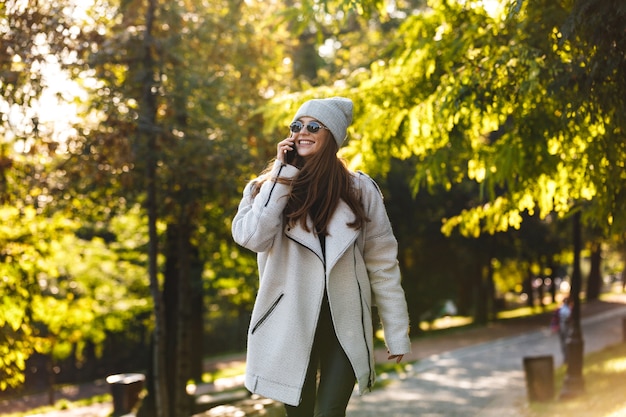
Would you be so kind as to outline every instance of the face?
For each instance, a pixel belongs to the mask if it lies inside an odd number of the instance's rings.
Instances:
[[[329,137],[330,133],[329,129],[321,128],[315,133],[311,133],[306,127],[310,122],[315,122],[321,125],[323,125],[316,119],[306,116],[297,119],[303,124],[303,128],[298,132],[293,134],[294,141],[296,149],[299,155],[305,158],[314,154],[322,149],[325,142]]]

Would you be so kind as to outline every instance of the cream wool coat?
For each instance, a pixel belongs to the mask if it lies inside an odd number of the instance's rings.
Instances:
[[[325,288],[328,288],[329,305],[338,338],[353,367],[361,394],[369,390],[374,382],[373,334],[371,310],[374,297],[383,326],[386,344],[390,354],[404,354],[410,351],[408,313],[397,260],[397,244],[377,185],[366,174],[355,173],[354,178],[370,221],[360,231],[347,226],[355,217],[346,202],[340,201],[329,225],[330,235],[326,237],[326,262],[317,236],[298,225],[290,228],[282,218],[290,187],[271,180],[264,182],[257,197],[251,197],[254,180],[247,185],[232,227],[233,238],[238,244],[257,253],[260,283],[249,327],[245,385],[252,392],[294,406],[299,404]],[[291,178],[297,174],[298,168],[276,161],[270,174],[271,178]]]

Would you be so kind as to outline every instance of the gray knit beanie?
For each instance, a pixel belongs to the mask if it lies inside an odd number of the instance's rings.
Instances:
[[[312,117],[320,122],[329,129],[338,145],[340,147],[347,136],[347,129],[352,121],[353,104],[350,99],[342,97],[333,97],[324,99],[313,99],[306,102],[299,108],[293,119],[292,123],[305,116]]]

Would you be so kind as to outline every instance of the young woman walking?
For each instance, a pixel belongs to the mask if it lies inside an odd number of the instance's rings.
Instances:
[[[260,282],[249,328],[245,384],[249,391],[284,403],[289,417],[327,417],[344,416],[356,380],[360,394],[371,389],[374,382],[372,307],[377,305],[390,358],[399,362],[410,349],[408,313],[397,260],[397,246],[380,191],[372,179],[363,173],[350,171],[337,155],[352,120],[353,102],[345,97],[308,100],[297,111],[290,126],[291,135],[277,144],[277,156],[260,176],[247,184],[232,226],[233,239],[240,245],[257,253]]]

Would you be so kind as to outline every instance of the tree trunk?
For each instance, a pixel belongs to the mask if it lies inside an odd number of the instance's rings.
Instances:
[[[545,282],[545,278],[542,273],[541,276],[537,281],[540,279],[541,280],[540,284],[537,288],[537,295],[538,303],[542,310],[545,310],[545,305],[544,301],[545,295],[545,288],[544,286]],[[542,264],[540,270],[543,271],[544,269]]]
[[[155,73],[156,63],[152,55],[153,43],[152,33],[156,8],[156,0],[148,0],[148,6],[146,10],[146,18],[145,33],[143,41],[143,51],[142,64],[143,68],[142,93],[139,111],[138,129],[143,143],[145,143],[146,175],[148,226],[149,241],[148,246],[148,268],[151,294],[153,299],[155,324],[153,339],[154,345],[153,358],[154,398],[156,417],[164,417],[168,415],[169,401],[167,393],[166,356],[165,342],[167,336],[165,330],[164,310],[161,291],[158,278],[158,241],[157,222],[158,218],[157,181],[156,167],[157,163],[157,143],[156,114],[156,98],[153,93],[155,81]]]
[[[587,283],[586,299],[589,301],[598,299],[600,294],[602,285],[601,266],[602,251],[600,242],[593,242],[591,249],[591,265]]]
[[[554,264],[551,264],[550,267],[551,274],[550,275],[550,282],[549,291],[551,299],[551,301],[553,304],[557,302],[556,295],[557,291],[556,278],[556,268]]]
[[[191,289],[189,302],[191,309],[191,316],[189,326],[191,334],[190,348],[191,372],[189,377],[197,383],[202,382],[203,367],[204,345],[203,341],[204,337],[204,294],[202,276],[204,264],[201,262],[199,252],[197,246],[192,246],[190,256]]]
[[[170,336],[167,341],[168,373],[175,380],[167,387],[172,408],[170,414],[174,416],[182,416],[186,417],[190,415],[191,400],[186,390],[187,382],[192,379],[200,380],[202,372],[202,355],[197,353],[197,349],[201,349],[201,343],[197,342],[202,338],[202,323],[198,331],[197,321],[202,322],[202,312],[198,318],[194,314],[198,309],[198,298],[202,302],[202,288],[196,289],[198,285],[196,278],[201,278],[201,268],[197,268],[195,260],[197,256],[191,243],[192,226],[188,224],[183,220],[176,224],[170,223],[167,228],[165,254],[166,260],[165,271],[164,297],[166,308],[166,327]]]
[[[52,354],[45,357],[46,367],[48,391],[47,390],[48,398],[48,405],[55,405],[55,386],[56,380],[54,368],[54,359],[52,358]]]
[[[477,259],[475,271],[475,292],[476,296],[475,315],[475,321],[479,324],[486,324],[488,321],[488,300],[486,284],[485,285],[486,279],[484,269],[482,264]]]
[[[527,300],[526,302],[528,307],[534,308],[535,302],[535,296],[533,286],[533,278],[534,276],[529,266],[527,273],[527,276],[524,282],[524,288],[527,295]]]
[[[298,36],[299,41],[294,51],[293,58],[293,71],[296,79],[303,79],[315,85],[318,73],[320,57],[317,52],[315,42],[315,34],[308,31],[305,31]]]
[[[497,318],[497,308],[496,291],[494,277],[494,269],[491,260],[488,260],[487,277],[487,297],[489,305],[488,318],[489,321],[495,321]]]
[[[318,72],[320,65],[320,58],[317,51],[316,44],[316,33],[313,33],[309,30],[303,30],[297,37],[298,42],[294,44],[292,50],[292,64],[294,79],[300,81],[305,80],[314,86],[318,76]],[[286,0],[284,5],[288,8],[295,7],[295,1],[291,0]],[[289,25],[291,30],[296,30],[292,27],[298,23],[294,22]]]
[[[187,381],[191,378],[191,363],[190,356],[191,334],[190,328],[191,322],[191,301],[190,246],[191,226],[186,223],[186,215],[183,214],[177,235],[177,261],[178,295],[176,317],[176,358],[177,366],[175,372],[174,417],[187,417],[191,415],[191,402],[186,390]]]
[[[165,262],[164,270],[163,299],[165,315],[165,327],[169,336],[164,344],[166,350],[167,364],[167,373],[170,377],[171,383],[167,384],[168,395],[172,408],[168,411],[168,415],[174,416],[174,404],[176,396],[176,385],[173,381],[178,366],[177,345],[177,329],[178,321],[177,316],[179,299],[178,294],[179,290],[178,285],[179,280],[178,271],[178,249],[177,251],[179,229],[178,225],[170,222],[167,226],[163,251]]]
[[[580,294],[581,284],[580,255],[582,248],[581,236],[580,211],[577,211],[573,217],[573,250],[574,254],[573,269],[571,281],[570,299],[574,304],[571,316],[571,323],[566,343],[567,354],[566,375],[562,386],[561,397],[565,399],[575,397],[584,392],[584,383],[582,371],[583,365],[583,352],[584,344],[582,334],[580,319]]]
[[[621,273],[620,276],[622,288],[622,292],[626,292],[626,267],[624,268],[623,268]],[[624,250],[622,250],[622,260],[625,265],[626,263],[626,251]]]

